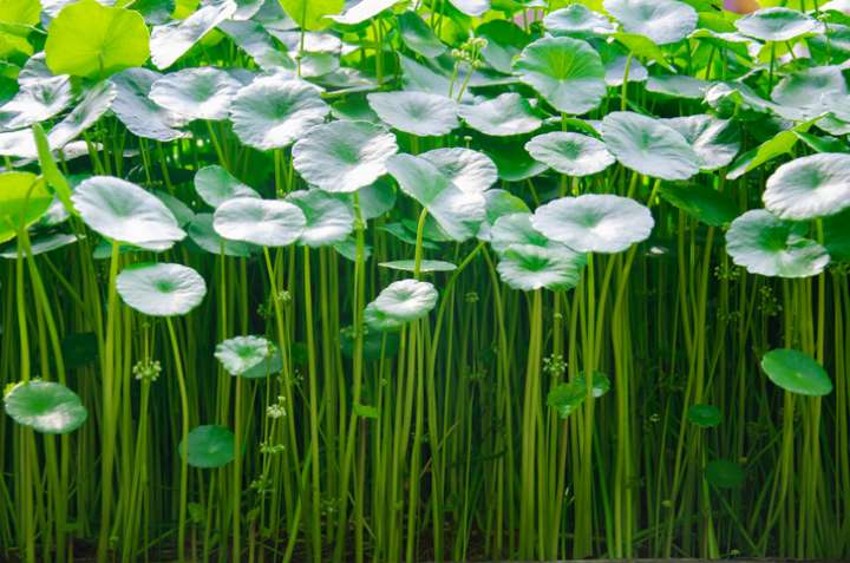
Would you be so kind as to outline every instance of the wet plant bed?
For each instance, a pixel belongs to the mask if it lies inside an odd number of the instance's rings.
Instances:
[[[850,7],[846,0],[772,0],[750,15],[735,15],[703,0],[0,0],[0,386],[0,559],[29,561],[411,561],[726,558],[850,559],[850,224]]]

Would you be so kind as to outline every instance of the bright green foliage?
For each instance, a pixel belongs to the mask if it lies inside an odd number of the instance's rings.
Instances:
[[[38,432],[49,434],[66,434],[79,428],[87,419],[88,411],[82,404],[79,396],[61,384],[45,381],[32,381],[15,384],[5,395],[3,401],[6,413],[19,424],[30,427]]]
[[[142,65],[150,55],[149,34],[143,18],[139,13],[128,9],[107,7],[94,0],[80,0],[66,6],[51,24],[45,46],[47,64],[54,74],[68,74],[90,78],[105,78],[123,69]]]

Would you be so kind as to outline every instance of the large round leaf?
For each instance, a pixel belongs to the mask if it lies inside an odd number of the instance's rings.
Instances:
[[[822,31],[823,26],[816,20],[799,11],[780,7],[760,9],[735,21],[735,26],[741,33],[760,40],[778,42],[787,41],[803,35]]]
[[[94,0],[81,0],[65,7],[50,24],[45,47],[47,65],[54,74],[68,74],[90,78],[104,78],[123,69],[143,65],[150,54],[148,30],[143,18],[139,13],[128,9],[107,7]]]
[[[536,41],[526,47],[514,64],[514,69],[522,81],[533,88],[558,111],[570,114],[583,114],[597,107],[606,93],[605,70],[599,54],[586,42],[568,37],[547,37]]]
[[[735,264],[745,267],[750,273],[788,278],[810,277],[821,273],[829,262],[830,258],[826,251],[820,244],[805,237],[806,225],[781,220],[766,210],[753,210],[745,213],[733,221],[726,235],[727,251]]]
[[[370,185],[386,173],[386,161],[399,150],[395,137],[382,127],[363,122],[351,122],[339,121],[320,126],[313,129],[293,146],[293,164],[295,168],[307,182],[328,192],[349,193]]]
[[[648,208],[631,199],[613,195],[586,194],[578,197],[567,197],[558,199],[538,208],[532,218],[532,225],[547,237],[565,244],[576,251],[583,252],[616,253],[627,249],[633,244],[647,240],[655,223]]]
[[[459,242],[474,236],[485,217],[486,202],[480,192],[464,192],[454,185],[449,178],[430,162],[423,158],[405,154],[400,154],[392,157],[387,163],[387,169],[397,181],[402,191],[419,202],[437,222],[449,237]]]
[[[269,341],[263,337],[249,335],[236,337],[225,340],[217,345],[214,354],[227,372],[234,376],[239,376],[262,363],[272,355],[273,347]]]
[[[202,119],[207,120],[222,120],[226,118],[231,101],[241,84],[226,72],[212,67],[186,69],[165,75],[153,83],[150,94],[151,99],[162,107],[188,120]]]
[[[214,215],[214,228],[219,235],[227,239],[246,242],[267,247],[282,247],[292,244],[301,236],[306,224],[306,218],[300,208],[288,202],[277,200],[265,200],[248,197],[239,197],[226,201],[217,208]]]
[[[77,394],[59,383],[43,381],[30,381],[15,385],[4,397],[4,406],[7,413],[17,423],[31,428],[39,432],[49,434],[64,434],[74,431],[86,421],[88,413]]]
[[[833,108],[850,108],[850,100],[847,96],[848,86],[840,66],[821,66],[807,69],[787,75],[774,87],[771,93],[771,98],[783,108],[780,113],[788,113],[787,108],[793,108],[799,115],[798,119],[808,120],[823,114]]]
[[[606,10],[616,18],[627,32],[646,36],[658,45],[663,45],[677,42],[685,38],[696,28],[698,17],[696,10],[687,3],[675,0],[605,0],[603,3]]]
[[[115,87],[109,81],[103,81],[86,90],[82,100],[58,123],[51,129],[48,135],[50,149],[57,149],[62,148],[96,123],[110,108],[118,93]]]
[[[510,92],[501,94],[493,99],[474,104],[460,106],[459,111],[460,115],[470,127],[487,135],[494,136],[509,136],[527,134],[539,129],[542,124],[542,120],[534,114],[531,106],[527,100],[517,93]]]
[[[241,182],[219,165],[210,165],[198,170],[194,179],[195,190],[202,200],[214,209],[226,201],[238,197],[260,198],[259,194],[254,190]]]
[[[484,192],[492,186],[498,179],[498,172],[496,166],[490,158],[481,152],[463,148],[449,148],[445,149],[437,149],[423,153],[419,156],[432,164],[457,187],[463,192],[474,193]]]
[[[73,204],[87,225],[100,234],[110,239],[153,250],[161,250],[184,238],[186,234],[178,225],[177,219],[166,205],[156,197],[138,186],[118,178],[105,176],[95,176],[82,182],[77,188],[72,196]]]
[[[27,228],[45,214],[53,201],[53,197],[47,189],[45,182],[31,173],[25,172],[1,172],[0,177],[0,244],[16,237],[19,230]]]
[[[448,134],[459,125],[457,115],[458,111],[457,104],[451,99],[445,96],[424,92],[399,91],[391,92],[372,93],[367,96],[368,103],[384,123],[395,129],[417,136],[439,136]]]
[[[298,206],[304,214],[306,219],[306,225],[298,243],[311,247],[319,247],[329,245],[346,240],[354,229],[354,213],[348,203],[333,195],[321,190],[301,190],[293,192],[287,195],[286,200]]]
[[[179,264],[165,263],[135,265],[128,267],[119,274],[116,280],[116,288],[123,301],[131,308],[146,315],[157,317],[169,317],[185,315],[200,305],[207,292],[205,281],[194,269]]]
[[[370,327],[382,330],[394,330],[409,322],[425,317],[435,306],[438,298],[438,292],[431,283],[408,279],[394,282],[381,291],[377,298],[368,305],[365,311],[366,322]]]
[[[761,363],[762,368],[772,382],[786,391],[797,394],[811,396],[823,396],[832,392],[833,384],[824,368],[811,357],[799,351],[791,349],[776,349],[770,351],[763,356]]]
[[[307,131],[323,122],[330,109],[321,99],[320,92],[315,86],[303,81],[286,79],[278,75],[258,79],[248,86],[239,91],[232,104],[231,115],[234,131],[243,143],[260,150],[268,150],[286,147],[305,135]]]
[[[63,75],[57,76],[40,77],[21,83],[20,88],[15,96],[0,107],[0,127],[7,130],[20,129],[51,118],[68,108],[74,99],[70,77]]]
[[[564,290],[574,288],[581,280],[581,272],[586,262],[585,257],[562,245],[553,245],[545,247],[526,244],[511,244],[501,253],[497,270],[503,281],[511,287],[523,291],[528,291],[546,288],[553,290]]]
[[[191,430],[187,435],[188,446],[181,442],[178,449],[182,457],[186,457],[188,465],[201,469],[223,467],[232,461],[235,457],[235,440],[233,432],[225,427],[213,425],[202,425]]]
[[[644,175],[667,180],[685,180],[699,172],[699,158],[685,138],[672,128],[652,118],[631,112],[612,112],[603,119],[601,129],[606,146],[623,165]]]
[[[531,156],[558,172],[570,176],[584,176],[599,173],[615,162],[613,155],[607,150],[605,144],[594,138],[576,133],[556,132],[536,136],[524,146]]]
[[[835,214],[850,207],[850,154],[834,153],[824,153],[798,158],[779,167],[768,179],[762,198],[767,209],[780,218],[792,220],[808,220]]]

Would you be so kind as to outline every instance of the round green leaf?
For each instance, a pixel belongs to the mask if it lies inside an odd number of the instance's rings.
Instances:
[[[0,243],[11,240],[17,236],[19,229],[26,229],[44,215],[51,205],[53,198],[43,180],[28,172],[1,172],[0,177]]]
[[[490,188],[498,180],[498,172],[496,166],[488,156],[480,152],[463,148],[434,149],[418,156],[429,162],[461,191],[469,193],[481,193]]]
[[[238,197],[260,198],[259,193],[242,183],[219,165],[210,165],[198,170],[194,179],[195,190],[204,202],[215,208],[230,199]]]
[[[799,351],[791,349],[777,349],[767,352],[762,358],[761,367],[773,383],[785,390],[792,393],[809,396],[823,396],[832,392],[833,384],[824,368],[811,357]]]
[[[339,121],[315,127],[293,146],[293,165],[306,182],[326,191],[340,193],[350,193],[372,184],[387,172],[386,161],[399,150],[395,136],[379,126],[363,122],[351,122]]]
[[[646,82],[649,76],[647,69],[637,59],[624,56],[619,56],[607,62],[605,66],[606,72],[606,84],[610,87],[621,87],[627,78],[629,83],[637,82]],[[628,69],[628,74],[625,73]]]
[[[675,0],[605,0],[603,4],[606,10],[622,24],[624,30],[628,32],[646,36],[658,45],[663,45],[677,42],[687,37],[696,28],[698,17],[696,10],[686,3]]]
[[[722,422],[722,414],[719,408],[712,405],[704,404],[695,404],[690,407],[687,412],[687,417],[688,421],[697,426],[705,428],[716,427]]]
[[[532,214],[526,210],[502,215],[494,221],[490,234],[490,244],[497,253],[504,253],[511,245],[532,245],[544,248],[552,246],[560,246],[560,244],[550,240],[532,225]]]
[[[187,458],[187,462],[190,466],[203,469],[223,467],[235,459],[235,440],[233,432],[225,427],[213,425],[202,425],[191,430],[187,435],[188,446],[181,442],[178,449],[181,455]]]
[[[705,470],[705,477],[707,481],[718,488],[729,489],[735,489],[741,487],[745,479],[745,474],[740,465],[730,461],[721,459],[712,461],[707,464]]]
[[[146,249],[159,250],[185,238],[186,234],[179,226],[176,218],[167,206],[155,196],[136,185],[118,178],[105,176],[94,176],[82,182],[71,197],[75,207],[87,225],[103,236],[116,241],[124,242]]]
[[[541,246],[526,244],[511,244],[501,253],[497,270],[502,280],[512,288],[523,291],[529,291],[545,288],[553,290],[566,290],[575,287],[580,282],[582,270],[586,263],[585,257],[562,245]]]
[[[238,92],[231,105],[231,115],[234,131],[243,143],[259,150],[269,150],[286,147],[304,136],[307,131],[323,122],[330,109],[322,100],[318,88],[304,81],[286,79],[278,75],[260,78]]]
[[[150,55],[148,30],[143,18],[139,13],[131,10],[104,6],[94,0],[81,0],[66,6],[50,24],[45,45],[46,64],[55,75],[67,74],[89,78],[104,78],[126,68],[142,66]]]
[[[53,127],[48,134],[49,145],[51,149],[61,148],[76,138],[83,132],[95,124],[110,108],[117,95],[117,90],[109,81],[103,81],[86,90],[83,98],[65,118]]]
[[[721,227],[732,222],[740,214],[735,202],[728,194],[722,193],[707,185],[699,184],[680,185],[671,183],[662,185],[660,191],[662,198],[705,224],[716,227]]]
[[[527,100],[517,93],[509,92],[501,94],[494,99],[482,101],[481,103],[460,106],[459,111],[461,117],[470,127],[486,135],[495,136],[509,136],[526,134],[538,130],[542,124],[542,120],[534,114],[531,106]]]
[[[32,256],[35,256],[56,250],[68,246],[77,242],[78,238],[73,234],[57,233],[44,234],[31,238],[30,243],[30,249]],[[18,253],[18,244],[9,243],[0,249],[0,257],[12,260],[17,259]],[[21,251],[23,256],[23,249]]]
[[[555,386],[547,395],[547,405],[555,410],[561,418],[566,418],[576,410],[587,399],[588,393],[586,379],[583,374],[579,374],[572,381]],[[605,395],[610,389],[610,380],[606,375],[599,372],[593,372],[591,395],[595,398],[599,398]]]
[[[188,120],[222,120],[226,118],[231,101],[241,84],[226,72],[212,67],[202,67],[185,69],[165,75],[154,82],[151,88],[150,97],[158,105]]]
[[[685,180],[699,172],[699,158],[685,138],[675,130],[655,119],[632,112],[612,112],[604,117],[601,127],[603,138],[609,151],[626,167],[648,176],[669,180]]]
[[[807,220],[836,214],[850,207],[850,154],[836,153],[824,153],[798,158],[780,166],[768,179],[762,197],[766,208],[780,218],[792,220]]]
[[[0,123],[3,129],[12,130],[31,126],[36,123],[50,119],[68,108],[72,102],[74,97],[72,90],[70,76],[57,76],[40,77],[20,83],[20,89],[14,97],[0,107]]]
[[[711,86],[711,83],[683,74],[680,75],[668,74],[658,75],[648,77],[646,84],[646,90],[652,93],[667,96],[678,99],[686,99],[701,100]]]
[[[226,201],[217,208],[214,215],[214,229],[221,236],[227,239],[245,242],[267,247],[283,247],[294,243],[302,234],[306,224],[306,218],[300,208],[290,203],[279,200],[265,200],[247,197],[239,197]]]
[[[395,129],[417,136],[440,136],[448,134],[459,125],[457,116],[458,110],[456,102],[445,96],[424,92],[398,91],[392,92],[371,93],[367,97],[368,103],[383,122]]]
[[[607,150],[605,144],[594,138],[576,133],[556,132],[536,136],[524,146],[531,156],[558,172],[570,176],[584,176],[599,173],[615,162],[613,155]]]
[[[202,302],[207,292],[205,281],[194,269],[177,264],[164,263],[134,265],[123,270],[116,279],[116,288],[123,301],[131,308],[146,315],[157,317],[170,317],[188,314]]]
[[[727,251],[735,264],[745,267],[749,273],[788,278],[801,278],[820,274],[829,262],[830,258],[825,249],[820,244],[805,237],[806,225],[781,220],[766,210],[750,210],[733,221],[726,235]]]
[[[207,34],[220,24],[231,17],[237,11],[237,4],[231,0],[221,0],[223,1],[206,3],[186,18],[174,20],[162,25],[158,25],[153,28],[150,39],[151,59],[159,70],[168,68],[187,52]]]
[[[606,94],[605,71],[600,55],[586,42],[568,37],[546,37],[533,42],[524,49],[514,64],[514,69],[521,81],[535,89],[547,102],[560,112],[577,115],[586,113],[596,108]]]
[[[447,48],[440,40],[431,28],[422,18],[419,14],[412,10],[408,10],[398,16],[398,24],[401,39],[407,47],[416,53],[428,59],[436,58],[446,52]]]
[[[575,3],[550,13],[543,20],[544,27],[553,35],[607,35],[614,32],[615,28],[608,18],[601,14],[593,11],[581,4]]]
[[[245,379],[264,379],[282,372],[283,366],[282,358],[279,350],[271,344],[272,354],[263,361],[251,368],[243,372],[240,376]]]
[[[523,182],[544,172],[549,168],[544,164],[539,162],[529,155],[523,146],[519,146],[515,143],[506,143],[502,144],[495,144],[487,147],[487,153],[496,165],[501,179],[510,182]]]
[[[214,354],[227,372],[234,376],[239,376],[251,369],[261,364],[269,358],[273,351],[273,346],[266,338],[255,336],[239,336],[224,341],[218,344]]]
[[[17,423],[31,428],[39,432],[49,434],[67,434],[77,429],[86,421],[88,413],[77,394],[59,383],[43,381],[31,381],[16,384],[4,397],[4,406],[7,413]]]
[[[579,252],[617,253],[626,250],[633,244],[646,240],[651,233],[654,223],[652,215],[646,207],[628,198],[611,195],[588,194],[580,196],[560,198],[538,208],[531,220],[533,227],[549,238],[561,242]]]
[[[784,42],[811,33],[818,33],[823,31],[823,26],[816,20],[799,11],[781,7],[774,7],[758,10],[735,21],[735,26],[741,33],[763,41]]]
[[[298,243],[314,248],[333,244],[346,240],[354,229],[354,214],[351,207],[344,201],[324,191],[314,189],[294,191],[287,195],[286,200],[298,206],[304,214],[306,219],[306,225]]]
[[[794,108],[798,113],[800,119],[812,119],[834,108],[850,106],[850,100],[847,96],[848,88],[842,70],[839,66],[825,66],[806,69],[785,76],[774,88],[771,93],[771,99],[784,108]]]
[[[340,13],[343,9],[345,4],[344,0],[278,0],[288,16],[301,27],[307,30],[314,31],[327,27],[332,22],[328,16]]]
[[[377,298],[366,307],[365,316],[367,325],[378,330],[394,330],[409,322],[425,317],[435,307],[438,297],[437,291],[431,283],[409,279],[394,282],[381,291]]]

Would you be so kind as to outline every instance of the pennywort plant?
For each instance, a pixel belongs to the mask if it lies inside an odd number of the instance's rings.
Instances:
[[[702,0],[525,1],[521,0],[140,0],[125,2],[8,0],[0,5],[0,371],[5,415],[0,420],[0,558],[13,560],[400,561],[767,557],[845,559],[850,553],[850,147],[849,18],[844,2],[788,1],[738,17]]]

